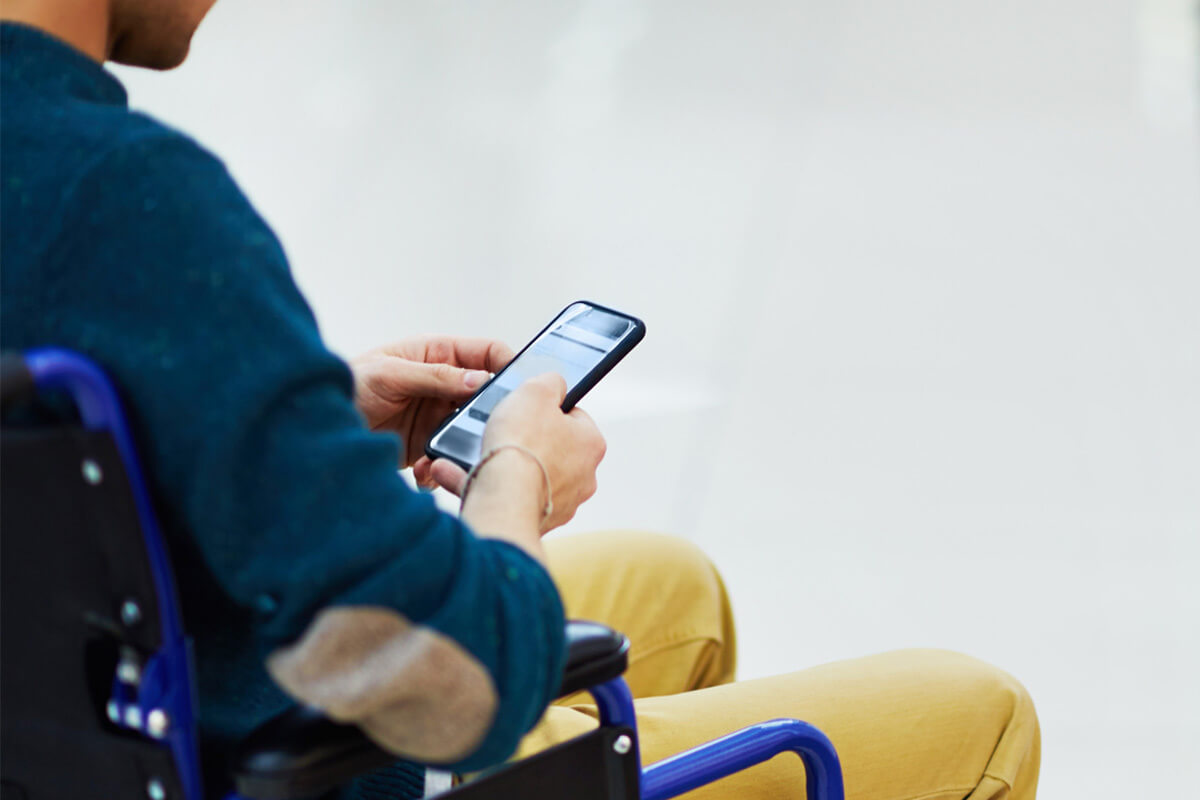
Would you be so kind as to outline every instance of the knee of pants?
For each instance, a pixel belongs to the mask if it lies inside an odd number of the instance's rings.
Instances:
[[[732,616],[728,595],[722,579],[715,565],[699,547],[684,538],[665,534],[642,532],[620,532],[613,534],[618,549],[631,570],[645,571],[644,579],[658,597],[679,611],[692,606],[701,606],[716,610],[723,627],[731,628]]]
[[[630,541],[631,553],[649,565],[646,584],[652,595],[646,610],[656,609],[660,624],[634,641],[632,672],[637,672],[637,662],[649,659],[642,667],[650,669],[654,661],[660,662],[673,649],[689,655],[690,670],[676,691],[715,685],[733,680],[736,667],[736,631],[729,597],[719,572],[707,555],[696,545],[682,538],[658,534],[642,534],[635,543]]]
[[[1032,697],[1024,685],[1011,674],[991,664],[961,653],[943,650],[911,650],[902,652],[915,671],[923,674],[929,685],[938,689],[944,701],[970,710],[979,726],[993,731],[998,742],[987,772],[1011,784],[1019,771],[1030,766],[1036,772],[1040,759],[1040,728]]]
[[[652,532],[617,533],[622,540],[622,547],[633,558],[643,563],[669,567],[672,575],[684,582],[694,584],[699,591],[710,592],[714,590],[713,579],[717,574],[716,567],[702,549],[687,539],[674,535]]]
[[[633,639],[633,658],[689,640],[708,639],[728,653],[721,656],[731,676],[735,634],[732,612],[725,586],[715,566],[699,547],[680,537],[639,531],[603,531],[572,537],[565,541],[547,543],[550,568],[563,592],[568,614],[592,618],[622,630]]]
[[[675,588],[678,594],[693,594],[699,596],[724,593],[716,568],[701,549],[686,539],[668,534],[630,530],[607,530],[588,533],[546,542],[551,572],[560,571],[568,580],[587,575],[601,574],[605,585],[614,586],[624,582],[629,590],[636,591],[644,582],[652,582],[656,588]]]
[[[900,652],[913,667],[928,677],[937,679],[949,689],[957,689],[978,702],[994,708],[997,712],[1016,713],[1026,706],[1032,712],[1032,698],[1022,683],[1011,674],[996,666],[969,655],[955,651],[938,649],[909,649]]]

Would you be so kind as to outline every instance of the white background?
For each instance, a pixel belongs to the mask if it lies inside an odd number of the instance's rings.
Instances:
[[[913,0],[681,0],[374,1],[222,0],[196,38],[190,63],[169,76],[121,71],[135,104],[189,131],[220,154],[282,238],[332,347],[347,354],[415,331],[494,335],[518,347],[569,300],[590,297],[644,317],[646,341],[586,402],[609,437],[600,493],[571,528],[625,526],[671,530],[701,543],[728,576],[741,628],[743,677],[913,644],[960,649],[1002,665],[1025,681],[1038,705],[1044,730],[1044,798],[1186,797],[1200,782],[1200,185],[1196,3],[1191,0]]]

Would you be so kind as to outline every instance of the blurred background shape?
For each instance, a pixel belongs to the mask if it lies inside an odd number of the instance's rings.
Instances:
[[[223,0],[196,37],[190,62],[169,76],[119,69],[135,105],[193,134],[221,156],[280,236],[331,345],[346,355],[412,332],[494,335],[519,347],[571,299],[590,298],[643,317],[648,338],[584,403],[609,436],[600,492],[569,528],[634,527],[673,531],[700,543],[723,569],[736,601],[745,678],[901,646],[960,649],[1001,665],[1025,681],[1041,710],[1045,798],[1168,797],[1200,780],[1200,277],[1200,53],[1195,0],[1003,2],[529,0],[521,3],[364,0]]]

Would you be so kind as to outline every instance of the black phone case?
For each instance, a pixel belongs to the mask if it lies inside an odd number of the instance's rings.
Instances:
[[[645,325],[639,318],[606,306],[586,300],[576,300],[563,307],[514,357],[510,363],[514,362],[558,320],[567,309],[576,304],[582,303],[599,310],[630,320],[634,325],[634,331],[599,362],[580,382],[577,386],[567,392],[562,405],[563,412],[569,411],[621,360],[645,337]],[[431,444],[442,431],[456,417],[463,407],[467,406],[507,369],[507,365],[480,388],[467,400],[444,420],[430,436],[424,452],[431,459],[446,458],[466,470],[470,469],[472,465],[448,454],[435,450]]]

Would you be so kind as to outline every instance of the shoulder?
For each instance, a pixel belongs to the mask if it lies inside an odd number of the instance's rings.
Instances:
[[[178,201],[198,211],[214,193],[227,201],[231,198],[248,207],[240,190],[220,159],[189,136],[141,113],[133,112],[127,115],[117,135],[108,138],[104,146],[97,147],[91,160],[80,172],[75,189],[82,193],[97,190],[104,196],[87,198],[120,208],[122,197],[148,213],[154,211],[158,202]],[[110,190],[119,189],[121,196],[117,198]]]
[[[191,233],[216,245],[222,241],[212,229],[222,225],[253,229],[256,238],[275,242],[268,228],[255,212],[219,158],[189,136],[149,116],[120,106],[81,102],[51,103],[38,96],[18,97],[6,91],[3,117],[4,205],[6,221],[25,232],[20,250],[36,262],[42,262],[56,250],[75,243],[96,244],[129,236],[131,229],[142,232],[153,230],[169,239]]]
[[[59,233],[72,238],[88,238],[95,244],[110,242],[119,249],[137,248],[190,260],[203,257],[226,260],[235,255],[283,267],[287,263],[278,240],[217,156],[189,136],[143,114],[132,113],[104,148],[100,148],[64,194],[63,217],[72,227]]]
[[[145,164],[136,164],[137,159],[149,154],[168,153],[177,158],[184,157],[193,165],[218,173],[225,172],[220,160],[190,137],[147,114],[129,109],[123,104],[109,104],[39,94],[17,81],[4,80],[4,103],[0,110],[6,170],[29,171],[33,180],[63,190],[99,165],[111,167],[121,164],[140,174],[145,172]]]
[[[55,197],[54,213],[45,217],[44,245],[35,249],[25,272],[36,286],[93,303],[102,298],[111,305],[137,306],[143,315],[146,303],[164,304],[197,315],[243,315],[290,320],[307,336],[313,323],[311,311],[294,282],[286,256],[274,232],[252,206],[220,160],[192,138],[142,114],[127,114],[119,129],[53,192],[40,192]]]

